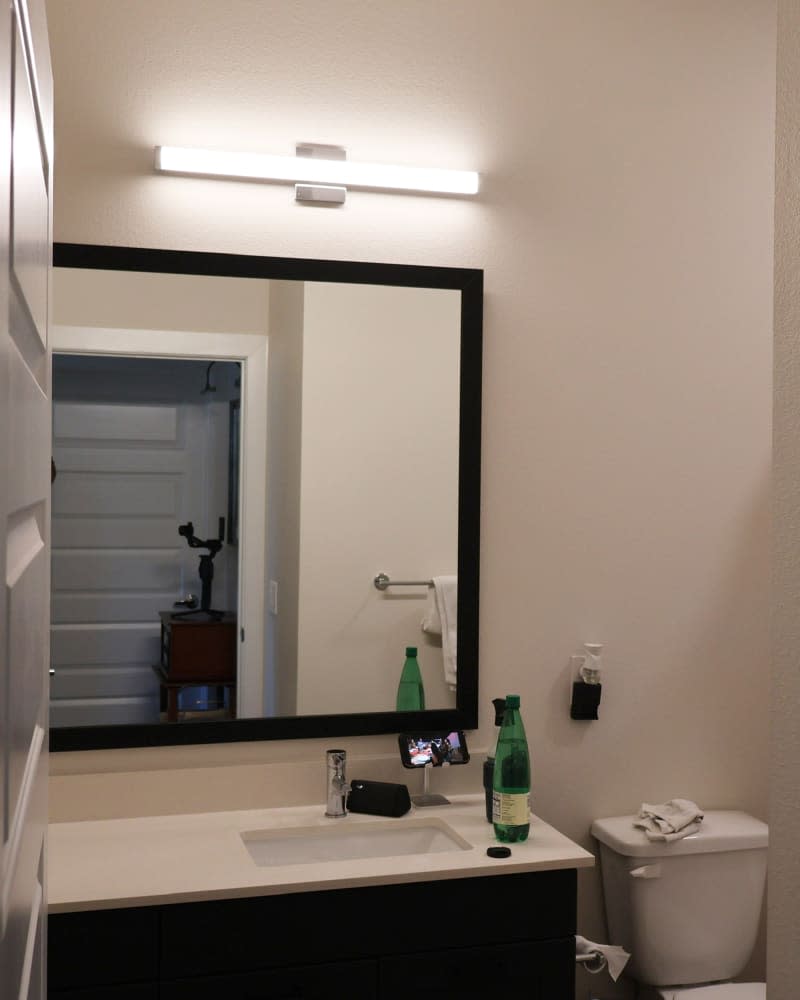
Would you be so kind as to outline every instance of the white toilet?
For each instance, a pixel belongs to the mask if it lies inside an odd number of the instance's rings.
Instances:
[[[632,954],[625,971],[639,984],[639,1000],[766,1000],[765,983],[728,983],[742,970],[752,951],[757,932],[766,874],[768,827],[762,822],[739,811],[707,811],[699,832],[668,844],[649,841],[643,830],[634,827],[634,815],[595,820],[590,831],[599,842],[609,939]]]

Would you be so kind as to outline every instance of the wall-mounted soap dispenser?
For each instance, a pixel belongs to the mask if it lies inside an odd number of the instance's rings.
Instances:
[[[584,653],[571,656],[571,662],[576,672],[572,687],[572,698],[570,710],[570,717],[575,720],[598,720],[598,710],[602,689],[602,644],[584,643]]]

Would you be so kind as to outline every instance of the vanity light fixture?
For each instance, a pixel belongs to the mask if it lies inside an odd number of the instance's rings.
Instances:
[[[357,188],[469,196],[477,193],[479,186],[479,174],[472,171],[389,165],[348,161],[343,147],[307,144],[297,145],[297,156],[285,156],[168,146],[158,146],[155,150],[155,170],[172,173],[241,178],[295,183],[297,201],[342,204],[348,187]]]

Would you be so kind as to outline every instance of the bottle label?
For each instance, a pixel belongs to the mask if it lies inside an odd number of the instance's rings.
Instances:
[[[516,826],[528,824],[530,813],[529,793],[513,794],[499,792],[495,790],[493,794],[493,822],[504,825]]]

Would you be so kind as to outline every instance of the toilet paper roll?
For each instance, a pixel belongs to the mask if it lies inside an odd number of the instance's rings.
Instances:
[[[612,980],[617,981],[630,957],[629,953],[619,946],[598,943],[590,941],[579,935],[576,935],[576,960],[581,962],[587,971],[594,974],[598,973],[607,967]]]

